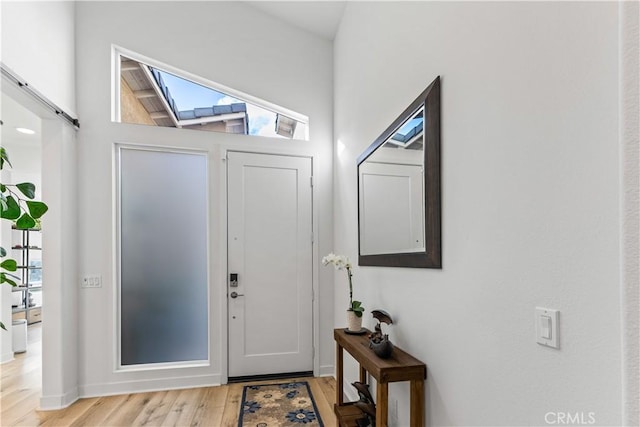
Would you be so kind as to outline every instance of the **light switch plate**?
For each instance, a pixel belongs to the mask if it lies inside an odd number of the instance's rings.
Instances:
[[[536,307],[535,310],[535,317],[536,339],[537,343],[543,345],[554,348],[559,348],[559,310]]]

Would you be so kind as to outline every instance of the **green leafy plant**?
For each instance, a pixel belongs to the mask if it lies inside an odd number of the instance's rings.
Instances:
[[[348,257],[343,255],[336,255],[331,253],[324,257],[322,261],[323,265],[333,264],[337,270],[341,270],[345,269],[347,273],[349,284],[349,298],[350,302],[348,310],[354,312],[357,317],[362,317],[365,309],[360,301],[353,300],[352,268],[352,265]]]
[[[25,182],[16,184],[6,184],[0,183],[0,218],[11,221],[16,229],[30,229],[39,227],[39,219],[48,211],[48,206],[43,202],[34,200],[36,188],[32,183]],[[0,264],[0,284],[6,283],[12,286],[17,286],[16,280],[21,280],[20,277],[10,273],[17,271],[18,267],[17,262],[13,259],[8,258],[3,260]],[[12,167],[7,152],[4,147],[0,147],[0,170],[4,169],[5,165]],[[5,247],[0,247],[0,258],[4,258],[8,255]],[[0,328],[6,330],[5,326],[0,320]]]

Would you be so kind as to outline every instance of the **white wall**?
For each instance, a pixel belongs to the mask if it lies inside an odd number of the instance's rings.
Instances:
[[[619,83],[620,105],[620,170],[621,182],[624,189],[621,195],[621,279],[623,366],[622,372],[623,392],[623,423],[627,426],[640,425],[640,2],[622,2],[620,6],[620,79]]]
[[[438,74],[442,77],[443,270],[361,267],[354,270],[355,295],[368,309],[385,308],[395,318],[390,339],[428,364],[426,403],[427,425],[544,425],[547,412],[592,413],[598,425],[621,424],[621,362],[619,282],[618,133],[617,5],[601,3],[443,3],[371,3],[349,2],[335,44],[335,237],[336,251],[357,258],[357,212],[355,159]],[[533,312],[536,306],[560,309],[560,350],[543,347],[535,343]],[[347,306],[346,279],[340,273],[336,278],[336,325],[345,325],[342,308]],[[392,386],[390,398],[399,400],[399,425],[407,425],[408,386]]]
[[[333,291],[331,271],[317,267],[322,256],[332,250],[332,52],[331,43],[280,22],[245,4],[233,2],[82,2],[77,4],[76,32],[78,61],[77,74],[78,105],[82,128],[79,133],[79,273],[102,274],[103,288],[81,290],[79,300],[80,395],[92,395],[135,390],[180,387],[224,381],[226,373],[225,290],[226,283],[224,201],[224,164],[221,159],[226,148],[313,155],[316,180],[314,199],[319,246],[315,256],[320,292],[320,373],[333,373]],[[212,253],[210,263],[212,275],[212,365],[208,368],[171,369],[159,371],[115,373],[114,307],[113,174],[112,150],[114,142],[121,142],[192,148],[208,152],[211,171]],[[111,47],[112,43],[202,77],[250,94],[306,115],[310,118],[310,141],[287,141],[245,136],[114,123],[110,122]]]
[[[71,115],[75,115],[76,106],[75,97],[75,43],[74,34],[75,2],[61,2],[1,1],[0,6],[0,61],[13,72],[23,79],[33,88]],[[49,387],[56,395],[64,394],[64,385],[60,382],[49,382]],[[41,105],[30,99],[26,103],[32,103],[32,111],[38,111],[40,116],[48,118],[50,113],[43,110]],[[58,357],[52,356],[49,366],[59,374],[63,372]],[[62,331],[57,330],[45,335],[53,342],[61,339]],[[12,90],[20,92],[16,87],[9,87],[3,78],[3,91]],[[64,322],[66,333],[75,333],[65,318]],[[67,375],[71,378],[70,382],[76,382],[74,373],[65,371],[61,376]],[[43,350],[45,357],[50,354],[45,343]],[[51,185],[52,194],[61,189]],[[64,137],[73,138],[67,129]],[[46,377],[49,367],[45,367],[42,372]],[[51,283],[50,292],[58,285]],[[58,215],[49,212],[49,217]],[[3,349],[6,340],[3,335]],[[59,313],[69,313],[67,309]],[[17,93],[18,97],[26,95]],[[56,223],[54,218],[51,223]],[[73,354],[71,360],[75,360]]]
[[[66,112],[74,116],[76,110],[75,87],[74,16],[75,2],[65,1],[3,1],[0,3],[2,28],[1,35],[1,61],[31,86],[48,98]]]

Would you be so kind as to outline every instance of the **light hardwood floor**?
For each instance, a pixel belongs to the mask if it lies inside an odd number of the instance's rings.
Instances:
[[[1,375],[0,407],[1,411],[0,426],[168,426],[237,427],[239,408],[243,384],[238,384],[190,389],[142,393],[95,398],[81,399],[66,409],[55,411],[38,411],[41,383],[41,328],[39,324],[29,326],[28,352],[16,356],[16,360],[0,365]],[[328,377],[320,378],[304,378],[310,386],[324,424],[328,427],[337,426],[333,411],[333,404],[335,400],[335,379]]]

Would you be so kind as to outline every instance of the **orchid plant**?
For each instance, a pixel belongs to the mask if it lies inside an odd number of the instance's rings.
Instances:
[[[353,301],[352,269],[352,265],[348,257],[343,255],[338,255],[331,253],[322,258],[323,265],[333,264],[336,270],[346,270],[349,283],[349,296],[350,302],[348,311],[353,311],[357,317],[362,317],[364,310],[361,301]]]

